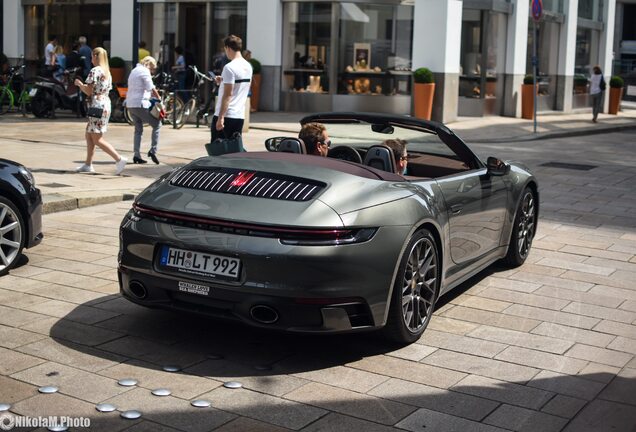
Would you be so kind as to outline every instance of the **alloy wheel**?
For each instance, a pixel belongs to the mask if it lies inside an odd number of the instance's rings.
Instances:
[[[4,270],[12,264],[16,259],[20,251],[22,242],[22,230],[19,217],[11,207],[0,201],[0,272]]]
[[[518,224],[518,254],[524,259],[526,258],[529,252],[535,232],[536,220],[536,211],[534,195],[528,191],[524,196],[521,203]]]
[[[416,333],[426,325],[429,317],[432,313],[435,299],[435,293],[438,276],[437,256],[434,244],[427,238],[421,238],[412,247],[406,265],[402,287],[402,315],[404,323],[410,332]]]

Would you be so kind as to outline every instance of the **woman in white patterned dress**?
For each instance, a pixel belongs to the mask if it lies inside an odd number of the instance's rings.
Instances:
[[[79,87],[81,91],[87,95],[89,99],[89,108],[102,108],[103,112],[101,118],[96,118],[88,117],[88,123],[86,129],[87,154],[85,163],[76,169],[77,172],[87,172],[91,173],[95,172],[92,163],[96,146],[100,148],[114,159],[116,163],[115,174],[119,175],[123,170],[128,160],[124,157],[120,156],[113,146],[104,139],[103,135],[107,130],[108,122],[111,110],[111,104],[109,96],[109,92],[111,88],[111,78],[109,70],[107,51],[100,47],[93,49],[92,62],[94,66],[89,73],[84,84],[80,79],[75,79],[75,84]]]

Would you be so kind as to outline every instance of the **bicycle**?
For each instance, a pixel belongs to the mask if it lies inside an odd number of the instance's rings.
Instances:
[[[192,114],[196,112],[196,127],[199,127],[200,120],[203,119],[205,124],[207,125],[212,98],[208,98],[206,102],[201,107],[200,102],[206,98],[201,98],[200,94],[205,91],[204,87],[206,81],[212,83],[213,86],[216,85],[214,78],[214,74],[210,72],[206,75],[198,71],[197,67],[193,65],[188,66],[194,73],[194,82],[191,91],[191,98],[186,102],[183,115],[183,121],[176,128],[180,128],[187,122]]]
[[[25,64],[11,68],[8,80],[3,86],[0,86],[0,115],[4,114],[16,107],[18,107],[23,116],[26,116],[27,111],[27,107],[30,103],[31,97],[26,85],[26,81],[22,78],[21,87],[21,91],[16,96],[16,92],[13,87],[15,78],[21,75],[25,67]]]

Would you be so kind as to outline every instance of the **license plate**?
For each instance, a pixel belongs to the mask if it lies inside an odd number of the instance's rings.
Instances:
[[[37,94],[38,90],[37,88],[32,88],[29,92],[29,96],[32,97],[33,97]]]
[[[185,250],[166,246],[162,246],[159,263],[164,268],[183,273],[209,277],[220,277],[232,279],[238,279],[241,263],[239,259],[200,252]]]

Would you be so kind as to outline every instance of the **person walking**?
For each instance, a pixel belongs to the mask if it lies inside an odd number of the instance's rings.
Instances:
[[[84,64],[83,75],[85,78],[91,69],[92,63],[92,50],[87,44],[87,40],[85,36],[81,36],[77,39],[80,45],[79,50],[79,55],[84,58]]]
[[[212,142],[218,138],[231,138],[236,133],[242,133],[245,115],[245,106],[249,91],[252,74],[252,65],[242,57],[242,39],[234,35],[229,35],[224,40],[224,47],[225,53],[230,62],[225,65],[220,76],[214,77],[219,88],[218,96],[216,101],[211,134]]]
[[[111,87],[111,79],[108,62],[107,51],[100,47],[96,47],[92,54],[92,62],[95,66],[90,71],[84,84],[79,78],[75,78],[75,85],[79,87],[81,91],[88,96],[89,110],[92,108],[102,109],[101,117],[88,117],[88,121],[85,134],[87,146],[87,150],[85,163],[76,169],[77,172],[86,173],[95,173],[92,163],[96,147],[100,148],[115,160],[115,174],[118,175],[123,171],[127,162],[127,158],[123,157],[115,150],[113,146],[104,139],[103,135],[107,130],[111,109],[109,94]]]
[[[47,46],[46,44],[44,52],[45,60],[44,64],[45,66],[45,76],[52,76],[55,71],[55,49],[57,45],[57,36],[53,34],[49,36]]]
[[[592,99],[593,117],[593,122],[597,123],[598,114],[602,111],[603,97],[604,92],[606,85],[600,66],[596,65],[593,69],[593,73],[591,77],[590,94]]]
[[[157,155],[159,137],[159,133],[161,126],[161,120],[152,116],[149,111],[151,93],[155,98],[160,99],[160,95],[153,83],[151,75],[156,68],[157,64],[156,60],[150,56],[145,56],[136,66],[131,72],[128,79],[128,89],[126,99],[126,106],[134,123],[134,153],[133,162],[136,164],[144,164],[148,162],[141,157],[140,151],[144,122],[149,124],[152,128],[151,145],[148,155],[155,164],[160,164]]]

